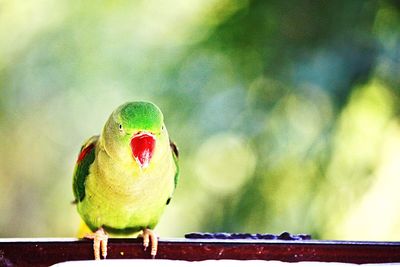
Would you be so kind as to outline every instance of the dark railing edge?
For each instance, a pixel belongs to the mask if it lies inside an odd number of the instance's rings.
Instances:
[[[327,240],[295,240],[291,241],[279,240],[222,240],[208,239],[160,238],[157,259],[164,259],[194,261],[213,259],[260,260],[276,260],[286,262],[315,261],[330,262],[359,263],[387,263],[400,262],[400,242],[388,241],[359,241]],[[93,258],[92,241],[83,239],[69,238],[0,238],[0,266],[47,266],[61,262],[75,260],[89,260]],[[149,252],[143,250],[141,239],[132,238],[110,238],[108,245],[108,259],[150,259]]]

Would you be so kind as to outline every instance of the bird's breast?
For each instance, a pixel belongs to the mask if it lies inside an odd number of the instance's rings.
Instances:
[[[131,227],[140,222],[140,224],[148,224],[157,220],[165,206],[166,201],[171,195],[174,189],[175,164],[173,160],[171,152],[169,149],[161,150],[156,150],[151,162],[147,168],[140,168],[133,162],[129,164],[112,159],[104,150],[99,149],[94,163],[91,167],[91,171],[86,184],[87,196],[85,206],[89,213],[93,214],[97,221],[94,223],[100,225],[107,225],[115,227]]]

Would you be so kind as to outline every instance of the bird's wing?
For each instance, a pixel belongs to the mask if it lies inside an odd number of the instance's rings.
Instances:
[[[178,182],[179,174],[179,166],[178,162],[179,156],[179,152],[178,148],[174,142],[170,140],[170,144],[171,150],[173,157],[176,168],[176,174],[175,172],[174,183],[176,189],[176,187]]]
[[[93,136],[87,140],[82,146],[76,163],[73,178],[73,189],[75,200],[74,202],[80,202],[84,199],[85,195],[85,185],[86,179],[89,173],[89,169],[95,158],[95,148],[99,138],[99,136]]]
[[[179,176],[179,163],[178,165],[179,157],[179,152],[178,148],[174,142],[170,140],[170,145],[171,151],[173,158],[175,164],[176,170],[174,178],[174,190],[176,187],[178,182]],[[172,197],[173,193],[172,191],[171,195],[167,201],[167,205],[168,205]]]

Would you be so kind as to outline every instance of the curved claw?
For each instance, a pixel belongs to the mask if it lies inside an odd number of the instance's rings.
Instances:
[[[106,259],[107,255],[107,250],[108,236],[105,232],[103,228],[99,228],[95,233],[91,234],[87,234],[83,237],[85,238],[94,240],[93,241],[93,245],[94,255],[95,260],[100,260],[100,251],[104,259]]]

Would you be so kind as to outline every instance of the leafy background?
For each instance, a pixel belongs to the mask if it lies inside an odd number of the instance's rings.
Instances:
[[[72,172],[80,145],[88,137],[99,132],[111,111],[123,102],[133,100],[151,100],[163,110],[171,137],[179,145],[181,153],[181,180],[172,203],[167,209],[157,229],[161,236],[180,236],[191,231],[281,232],[310,233],[314,238],[392,240],[400,239],[400,126],[399,122],[400,84],[400,6],[398,1],[325,1],[229,0],[69,1],[32,0],[22,1],[0,0],[0,237],[75,236],[80,220],[72,201]]]

